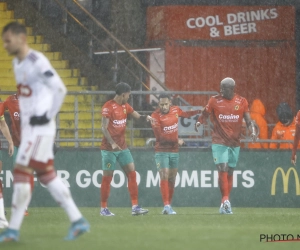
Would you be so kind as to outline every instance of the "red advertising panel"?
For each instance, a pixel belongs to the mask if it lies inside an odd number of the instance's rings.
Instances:
[[[257,98],[261,99],[266,107],[266,118],[269,123],[274,123],[277,121],[276,112],[276,108],[279,103],[284,101],[289,103],[295,111],[295,97],[296,91],[295,84],[296,74],[295,70],[296,60],[296,50],[295,41],[290,42],[278,42],[269,47],[261,46],[235,47],[231,46],[221,47],[216,46],[210,47],[187,47],[172,43],[167,42],[165,46],[165,84],[169,90],[219,91],[219,85],[221,80],[226,77],[231,77],[236,80],[237,87],[236,92],[247,98],[250,105],[253,100]],[[209,99],[204,97],[190,96],[183,97],[192,105],[199,106],[205,105]]]
[[[147,37],[148,41],[159,40],[293,40],[295,32],[295,11],[294,7],[288,6],[161,6],[159,7],[149,7],[147,11]]]

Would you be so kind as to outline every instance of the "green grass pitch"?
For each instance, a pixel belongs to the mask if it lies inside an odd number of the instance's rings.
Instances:
[[[149,208],[149,214],[144,216],[131,216],[131,208],[109,208],[117,215],[113,217],[100,217],[98,208],[81,208],[82,212],[91,224],[91,231],[72,242],[66,242],[62,239],[66,236],[69,225],[68,219],[63,210],[59,208],[29,208],[30,215],[24,218],[19,242],[0,243],[0,249],[45,250],[73,250],[77,249],[84,250],[102,249],[107,250],[113,250],[117,249],[128,250],[155,250],[216,249],[241,250],[256,249],[300,249],[300,242],[276,242],[266,243],[260,242],[260,234],[287,234],[300,235],[300,210],[283,208],[233,208],[234,215],[218,215],[218,208],[190,208],[179,207],[174,209],[178,215],[161,215],[162,208]]]

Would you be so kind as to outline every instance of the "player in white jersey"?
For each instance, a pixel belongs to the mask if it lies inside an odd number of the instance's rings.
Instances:
[[[21,119],[21,141],[14,169],[14,190],[12,200],[12,213],[8,228],[0,234],[0,242],[9,241],[18,241],[19,237],[19,232],[24,216],[24,212],[30,201],[31,197],[31,193],[29,181],[33,171],[35,171],[41,183],[45,185],[54,199],[66,212],[72,224],[67,235],[66,240],[72,240],[81,234],[89,230],[89,225],[78,209],[73,200],[69,190],[57,176],[53,164],[53,146],[55,131],[55,118],[63,102],[66,93],[66,89],[62,81],[46,57],[42,54],[29,48],[26,37],[26,30],[25,26],[16,22],[8,23],[3,29],[2,34],[4,46],[10,55],[14,55],[15,59],[13,60],[14,72],[18,88]]]

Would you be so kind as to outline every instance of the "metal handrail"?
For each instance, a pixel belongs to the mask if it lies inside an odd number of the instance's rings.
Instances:
[[[68,10],[60,1],[56,0],[53,0],[74,20],[74,21],[88,33],[97,41],[101,44],[101,46],[108,50],[109,52],[109,54],[114,55],[104,43],[96,36],[85,26],[69,11]],[[130,69],[128,67],[122,60],[118,58],[118,61],[127,69],[129,73],[142,83],[145,88],[148,89],[149,89],[149,87]]]

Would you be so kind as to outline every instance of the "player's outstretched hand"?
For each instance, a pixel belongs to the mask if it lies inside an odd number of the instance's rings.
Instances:
[[[8,153],[10,157],[13,155],[14,151],[14,146],[12,142],[10,143],[9,144],[8,149]]]
[[[296,155],[292,155],[291,162],[295,167],[296,165],[297,156]]]
[[[45,114],[41,116],[34,116],[30,117],[30,125],[34,126],[37,125],[42,125],[46,124],[50,121],[47,117],[45,112]]]
[[[195,131],[198,132],[198,127],[202,126],[201,125],[201,123],[200,122],[196,122],[195,125]]]
[[[115,143],[114,142],[111,146],[114,152],[115,151],[121,151],[122,150],[120,146]]]
[[[148,123],[149,121],[152,125],[153,124],[155,123],[155,119],[152,117],[148,115],[147,115],[146,119]]]
[[[179,146],[183,146],[185,143],[183,139],[178,139],[178,144]]]

